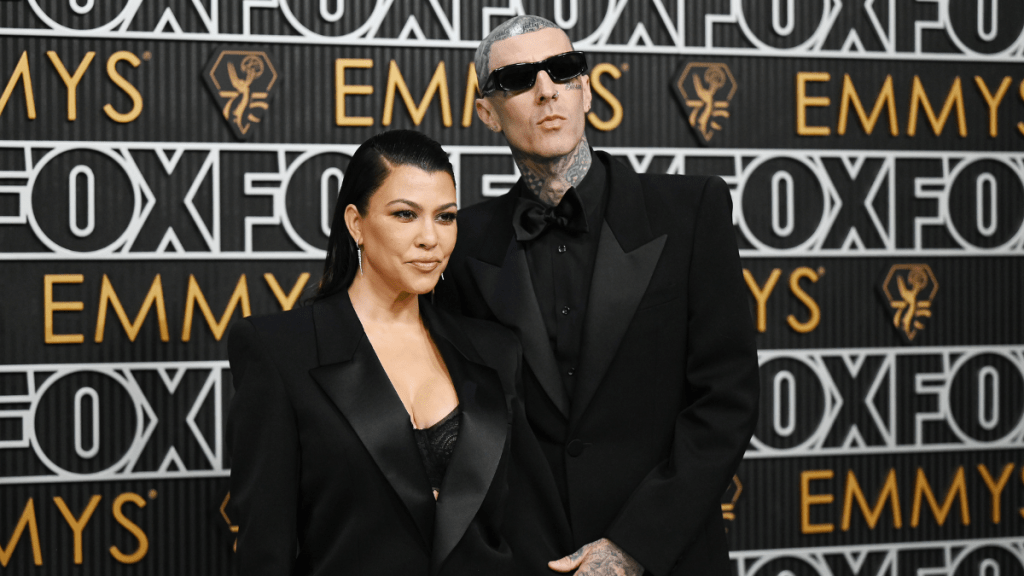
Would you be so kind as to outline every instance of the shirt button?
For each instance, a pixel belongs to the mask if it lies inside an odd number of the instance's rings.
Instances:
[[[585,445],[580,439],[574,439],[568,443],[566,447],[566,450],[569,456],[574,458],[581,456],[585,449]]]
[[[568,315],[570,311],[570,307],[568,306],[564,306],[561,311],[562,314],[564,315]]]
[[[575,367],[570,367],[567,372],[568,376],[573,376],[575,372]]]
[[[567,251],[567,247],[564,245],[560,245],[557,249],[558,253],[564,253]]]

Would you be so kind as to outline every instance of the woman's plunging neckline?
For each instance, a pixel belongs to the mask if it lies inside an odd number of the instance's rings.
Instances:
[[[440,420],[427,428],[421,429],[413,427],[413,432],[432,490],[438,493],[453,452],[459,432],[461,411],[458,404],[450,413]]]

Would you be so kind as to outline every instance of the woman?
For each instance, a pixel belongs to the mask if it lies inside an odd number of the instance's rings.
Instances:
[[[231,493],[239,524],[237,548],[239,574],[318,574],[399,575],[511,573],[512,555],[500,529],[506,501],[513,395],[520,362],[519,344],[509,332],[495,325],[452,316],[431,307],[427,297],[441,276],[456,241],[456,194],[452,166],[440,145],[416,131],[391,131],[374,136],[357,149],[346,171],[332,225],[324,271],[314,303],[288,312],[240,321],[232,329],[228,348],[236,391],[229,420],[232,445]]]

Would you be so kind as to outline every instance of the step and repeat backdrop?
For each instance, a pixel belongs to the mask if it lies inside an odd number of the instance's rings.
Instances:
[[[473,52],[479,39],[512,14],[540,14],[559,24],[588,56],[595,101],[588,128],[590,142],[643,172],[722,175],[730,187],[751,312],[759,337],[762,389],[760,422],[740,470],[721,502],[738,576],[1007,576],[1024,574],[1024,35],[1024,5],[1014,0],[0,0],[0,564],[3,574],[224,574],[232,570],[236,527],[230,516],[225,425],[232,389],[226,358],[226,329],[235,318],[297,307],[319,273],[338,187],[356,145],[386,128],[417,128],[441,141],[452,156],[462,207],[505,193],[519,176],[504,141],[475,119]]]

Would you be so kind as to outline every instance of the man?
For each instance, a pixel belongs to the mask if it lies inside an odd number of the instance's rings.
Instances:
[[[585,64],[563,31],[543,18],[519,15],[494,30],[479,46],[475,60],[483,95],[475,104],[480,121],[506,138],[522,177],[508,195],[459,211],[459,240],[439,289],[467,315],[499,321],[517,331],[524,349],[522,402],[549,469],[541,472],[557,495],[549,500],[565,518],[546,569],[590,575],[721,575],[731,573],[719,502],[739,463],[756,421],[759,383],[754,337],[731,221],[731,198],[721,178],[668,175],[641,175],[604,153],[591,151],[583,130],[592,99]],[[547,522],[551,510],[536,510],[537,529]],[[529,522],[530,510],[516,509],[510,513]]]

